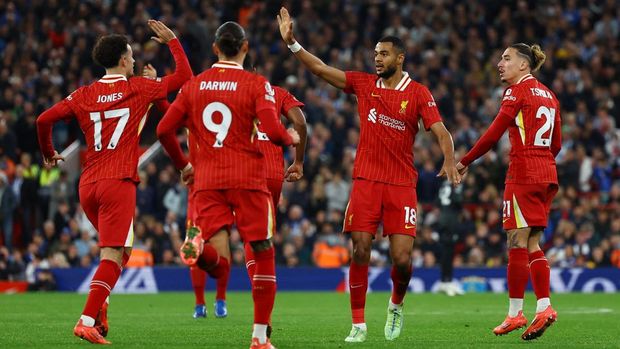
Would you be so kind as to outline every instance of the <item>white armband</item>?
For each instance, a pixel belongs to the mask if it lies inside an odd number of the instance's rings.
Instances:
[[[291,52],[296,53],[302,49],[302,47],[296,40],[293,44],[289,45],[287,45]]]

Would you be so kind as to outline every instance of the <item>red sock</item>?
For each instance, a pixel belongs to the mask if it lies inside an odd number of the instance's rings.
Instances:
[[[249,278],[251,283],[253,282],[253,278],[255,274],[256,270],[256,268],[254,254],[253,250],[249,242],[244,244],[245,256],[246,266]]]
[[[111,260],[104,259],[100,263],[90,283],[90,289],[84,309],[82,313],[84,315],[95,319],[100,309],[116,283],[121,273],[121,268],[117,263]]]
[[[275,251],[272,247],[265,251],[255,252],[256,272],[253,278],[252,289],[252,294],[254,302],[254,324],[269,324],[275,299],[276,289],[275,262]]]
[[[393,284],[393,288],[391,298],[392,304],[400,304],[402,303],[408,288],[409,284],[412,274],[412,267],[410,264],[408,268],[403,275],[403,273],[399,272],[399,269],[392,265],[391,272],[391,277]]]
[[[216,300],[226,300],[226,291],[229,279],[230,273],[230,264],[227,258],[223,257],[220,257],[218,264],[210,273],[212,277],[216,278]]]
[[[220,257],[218,253],[213,246],[208,244],[204,244],[203,251],[199,257],[197,261],[196,265],[203,270],[209,272],[210,269],[214,268],[217,264]]]
[[[195,296],[195,305],[204,305],[205,303],[204,292],[206,284],[206,279],[207,273],[203,270],[195,266],[190,267],[190,273],[191,281]]]
[[[544,298],[548,298],[550,294],[550,268],[547,260],[543,251],[539,250],[529,254],[529,264],[530,272],[532,283],[533,288],[536,295],[537,299]]]
[[[528,259],[528,250],[525,248],[513,248],[509,250],[509,257],[507,271],[507,279],[509,295],[510,298],[516,298],[520,299],[524,298],[525,291],[528,281],[529,274]]]
[[[352,323],[365,323],[365,318],[364,313],[367,289],[368,287],[368,264],[360,265],[352,261],[349,270],[349,278],[350,300],[352,315]]]
[[[230,271],[230,264],[227,258],[220,256],[216,250],[210,244],[204,244],[203,251],[196,264],[201,269],[207,272],[212,277],[217,280],[217,290],[216,299],[226,300],[226,292]]]

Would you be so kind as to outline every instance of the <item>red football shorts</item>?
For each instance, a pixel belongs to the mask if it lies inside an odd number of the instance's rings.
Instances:
[[[196,218],[196,225],[200,227],[203,239],[208,240],[219,231],[223,229],[229,231],[234,222],[235,223],[243,241],[247,242],[265,240],[273,236],[275,228],[275,220],[274,209],[271,196],[266,192],[256,190],[234,189],[224,190],[205,190],[194,193],[194,199]]]
[[[503,206],[503,228],[506,230],[529,227],[546,227],[551,204],[558,190],[558,185],[549,183],[533,184],[515,184],[509,183],[505,186]]]
[[[354,179],[349,202],[345,214],[343,231],[347,233],[357,231],[375,234],[379,224],[383,221],[383,235],[402,234],[416,237],[416,225],[417,219],[416,214],[417,202],[416,187],[397,186],[385,183],[360,179]]]
[[[278,206],[282,188],[283,183],[283,179],[272,179],[268,178],[266,179],[267,183],[267,187],[272,197],[274,207]]]
[[[92,183],[80,185],[79,189],[80,201],[82,207],[87,217],[99,233],[99,247],[131,247],[133,243],[133,219],[135,214],[136,200],[136,183],[128,179],[103,179]]]

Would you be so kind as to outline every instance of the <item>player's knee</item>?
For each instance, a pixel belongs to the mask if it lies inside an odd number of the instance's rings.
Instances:
[[[393,256],[392,257],[393,266],[403,273],[408,271],[410,267],[411,263],[411,259],[410,254],[406,253],[400,253]]]
[[[371,247],[364,244],[357,244],[354,246],[353,253],[353,259],[356,263],[363,264],[368,263],[370,259],[370,257]]]
[[[253,252],[256,252],[254,253],[265,251],[272,247],[272,244],[270,240],[261,240],[259,241],[251,241],[250,244],[252,248]]]

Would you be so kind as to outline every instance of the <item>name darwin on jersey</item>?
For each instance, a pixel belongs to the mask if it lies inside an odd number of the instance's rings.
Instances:
[[[225,91],[236,91],[238,83],[234,81],[201,81],[200,84],[200,90],[204,90]]]
[[[380,124],[401,131],[405,131],[406,126],[404,122],[390,117],[386,115],[381,113],[378,116],[375,108],[371,108],[367,119],[373,123],[377,123],[377,119]]]

